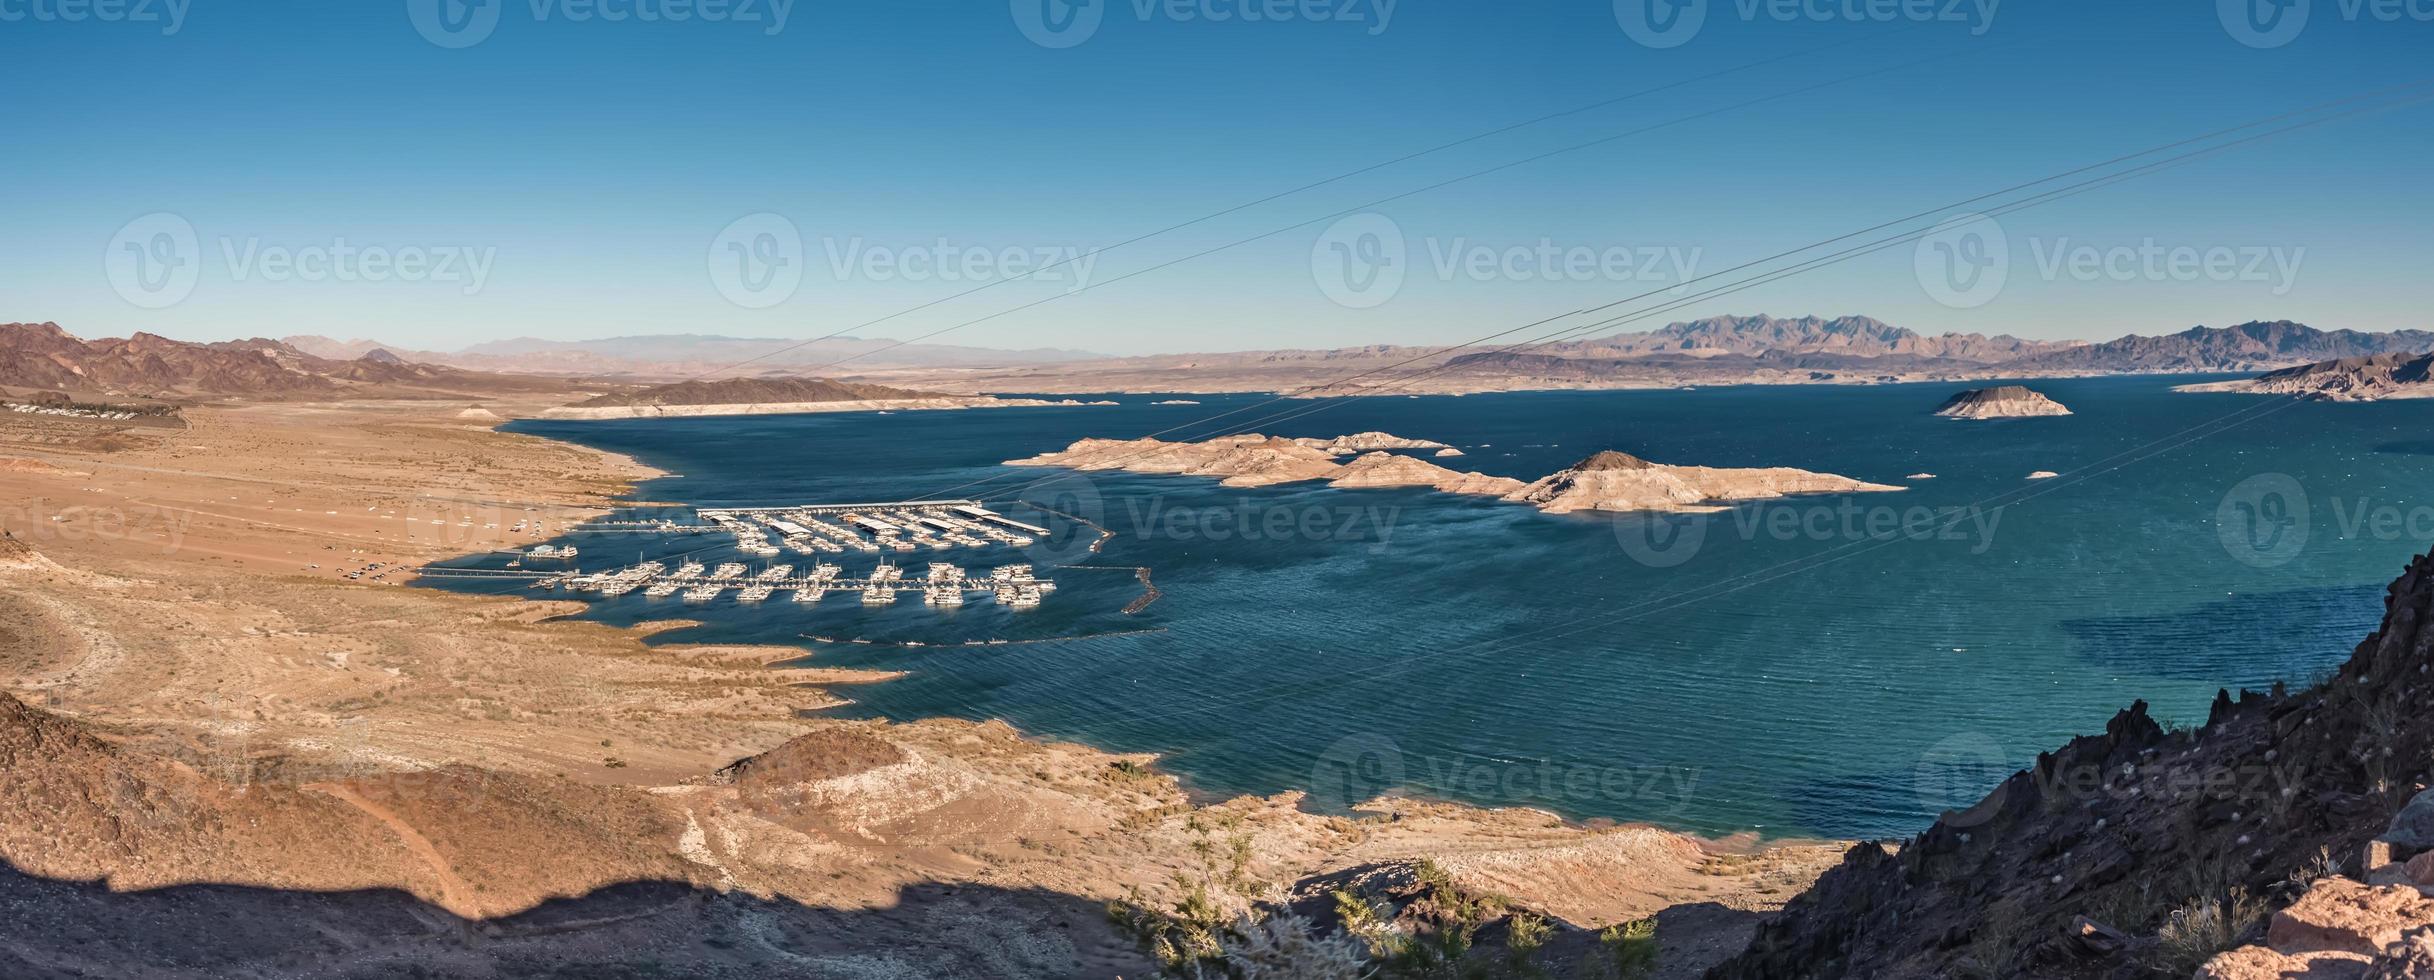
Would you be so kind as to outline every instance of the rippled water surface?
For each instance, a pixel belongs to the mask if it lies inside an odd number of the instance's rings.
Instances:
[[[868,611],[844,595],[813,607],[619,598],[589,613],[616,623],[687,616],[705,623],[659,640],[798,643],[819,663],[905,670],[904,680],[854,689],[855,712],[894,717],[1000,717],[1044,736],[1164,754],[1164,765],[1206,793],[1306,791],[1324,808],[1390,790],[1701,829],[1844,836],[1906,834],[2138,697],[2166,719],[2199,722],[2216,687],[2303,678],[2339,660],[2379,618],[2383,586],[2434,530],[2433,402],[2327,405],[2169,392],[2170,378],[2037,382],[2076,415],[1964,424],[1929,415],[1958,385],[1750,388],[1354,400],[1260,430],[1311,437],[1374,429],[1461,446],[1458,467],[1530,480],[1607,447],[1666,463],[1793,466],[1909,486],[1905,492],[1758,503],[1700,521],[1544,515],[1522,506],[1416,490],[1226,489],[1199,479],[1001,467],[1084,436],[1135,437],[1262,402],[1265,396],[1193,396],[1201,405],[1151,406],[1162,396],[1118,395],[1115,407],[520,424],[515,429],[632,454],[676,475],[641,486],[639,498],[696,505],[969,497],[1053,506],[1116,532],[1095,555],[1085,534],[1058,536],[1027,557],[1062,586],[1040,609],[1014,613],[982,600],[945,614],[908,601]],[[587,569],[712,544],[705,537],[581,537]],[[1120,611],[1142,593],[1131,567],[1148,566],[1161,597],[1137,615]],[[957,551],[953,559],[973,568],[1025,558]],[[1952,530],[1908,535],[1901,521],[1950,523]],[[1233,426],[1309,402],[1230,415]]]

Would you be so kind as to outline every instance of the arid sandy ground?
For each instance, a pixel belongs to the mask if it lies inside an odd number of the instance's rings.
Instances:
[[[761,903],[736,914],[799,975],[1146,975],[1145,963],[1094,908],[1137,887],[1154,896],[1200,862],[1211,825],[1251,838],[1254,874],[1278,884],[1365,865],[1434,857],[1461,879],[1586,927],[1690,905],[1742,913],[1776,908],[1840,854],[1832,845],[1759,852],[1647,829],[1569,826],[1544,814],[1387,801],[1359,820],[1308,814],[1290,796],[1193,806],[1171,779],[1128,765],[1152,761],[1024,738],[1003,724],[937,720],[892,724],[807,715],[880,674],[766,667],[795,649],[644,645],[644,632],[554,619],[562,604],[394,587],[418,560],[530,542],[591,513],[648,471],[630,460],[492,430],[462,402],[259,405],[188,410],[188,427],[120,430],[73,420],[15,421],[0,431],[0,523],[14,540],[0,560],[0,686],[96,739],[87,764],[57,748],[86,736],[39,732],[0,759],[13,789],[0,793],[0,855],[29,876],[139,891],[208,882],[293,892],[395,888],[457,917],[493,918],[629,882],[660,882]],[[749,966],[769,958],[689,919],[643,911],[492,936],[552,962],[643,955],[661,964]],[[325,975],[335,962],[442,957],[467,976],[520,970],[419,932],[321,927],[313,957],[282,959],[230,936],[212,975]],[[1675,975],[1736,946],[1750,915],[1699,915],[1664,935]],[[42,972],[128,967],[20,934],[0,940],[0,956]],[[986,894],[1000,929],[941,929],[939,915],[967,916]],[[537,412],[547,401],[480,403],[499,417]],[[45,897],[46,916],[82,906]],[[991,945],[1033,943],[1012,959]]]

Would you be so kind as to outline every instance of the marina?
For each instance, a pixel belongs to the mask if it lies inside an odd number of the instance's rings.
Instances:
[[[777,564],[747,577],[741,563],[728,563],[705,575],[699,563],[689,563],[674,573],[667,573],[665,563],[654,561],[613,571],[588,573],[428,567],[420,572],[429,578],[521,579],[536,589],[596,593],[604,597],[619,597],[638,591],[647,598],[661,598],[680,592],[686,602],[707,602],[733,589],[739,602],[758,603],[787,591],[795,603],[816,603],[833,591],[857,591],[865,605],[893,604],[901,593],[919,592],[928,606],[958,606],[975,597],[988,598],[1013,608],[1036,607],[1044,594],[1055,589],[1054,582],[1038,577],[1029,564],[998,566],[983,578],[950,563],[931,563],[921,578],[907,578],[902,567],[882,563],[863,578],[844,577],[840,565],[820,564],[798,577],[793,565]]]
[[[738,604],[760,605],[785,592],[794,604],[817,604],[834,592],[852,592],[864,606],[890,606],[903,594],[917,593],[925,606],[947,610],[981,598],[1016,610],[1037,607],[1055,586],[1024,562],[971,571],[950,560],[928,561],[911,573],[891,555],[1028,546],[1050,533],[1047,528],[1001,515],[973,500],[929,500],[892,503],[840,503],[696,510],[694,520],[666,519],[598,520],[568,529],[593,534],[717,534],[730,536],[739,558],[699,560],[689,557],[711,549],[692,548],[673,556],[605,570],[575,568],[580,553],[574,545],[540,545],[513,554],[506,568],[422,568],[424,577],[522,580],[535,590],[589,593],[609,600],[637,593],[649,601],[677,597],[688,603],[708,603],[729,595]],[[849,577],[841,565],[827,560],[808,563],[769,560],[790,554],[808,556],[872,555],[879,563],[860,577]]]

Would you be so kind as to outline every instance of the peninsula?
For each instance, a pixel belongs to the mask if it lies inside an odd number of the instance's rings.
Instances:
[[[544,418],[588,420],[660,417],[719,416],[861,411],[922,410],[1099,404],[1069,399],[1050,400],[948,394],[815,378],[732,378],[712,381],[686,381],[602,395],[540,413]]]
[[[2434,397],[2434,354],[2392,353],[2328,360],[2270,372],[2252,378],[2177,386],[2175,391],[2289,395],[2323,401],[2366,401]]]

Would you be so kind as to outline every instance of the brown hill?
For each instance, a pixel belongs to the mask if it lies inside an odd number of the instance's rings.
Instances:
[[[545,390],[561,386],[559,382],[464,371],[415,363],[393,356],[338,360],[316,357],[281,341],[255,339],[204,344],[181,342],[141,331],[127,338],[79,339],[53,323],[0,323],[0,385],[105,396],[168,399],[202,396],[274,399],[336,397],[358,393],[408,397],[422,390],[468,391]]]
[[[1969,419],[1979,419],[2070,415],[2069,410],[2041,393],[2020,385],[2006,385],[1988,388],[1967,390],[1954,395],[1935,411],[1938,416]]]
[[[571,405],[575,408],[841,402],[937,398],[946,396],[879,385],[842,382],[817,378],[729,378],[716,380],[698,380],[648,387],[634,391],[605,394]]]
[[[1967,810],[1952,811],[1899,849],[1864,843],[1758,932],[1747,951],[1708,974],[1714,980],[1774,978],[2081,977],[2188,976],[2212,949],[2177,949],[2162,938],[2214,910],[2234,910],[2226,934],[2255,941],[2267,938],[2265,910],[2289,904],[2333,868],[2381,881],[2394,871],[2363,860],[2369,840],[2388,834],[2404,804],[2434,828],[2434,796],[2412,804],[2434,760],[2434,676],[2434,556],[2420,556],[2389,589],[2384,622],[2331,677],[2305,692],[2218,694],[2205,726],[2167,732],[2137,703],[2111,720],[2103,734],[2081,737],[2038,759]],[[2277,945],[2308,928],[2286,909],[2272,927]],[[2300,972],[2221,975],[2297,976]]]
[[[2177,390],[2291,395],[2328,401],[2366,401],[2390,398],[2434,397],[2434,354],[2389,353],[2358,357],[2336,359],[2265,373],[2255,378],[2184,386]]]
[[[2290,321],[2249,322],[2225,328],[2199,326],[2167,336],[2127,336],[2113,341],[2076,347],[2006,362],[2005,367],[2029,373],[2176,373],[2244,371],[2279,368],[2319,361],[2396,352],[2419,352],[2434,348],[2434,333],[2412,329],[2374,334],[2348,330],[2326,331]]]
[[[1995,362],[2064,349],[2075,342],[2028,341],[2005,335],[1991,336],[1954,333],[1928,336],[1864,316],[1778,318],[1765,315],[1715,317],[1667,325],[1646,333],[1627,334],[1557,345],[1561,352],[1593,357],[1668,352],[1698,352],[1755,355],[1769,352],[1842,354],[1866,357],[1896,355],[1975,362]]]

